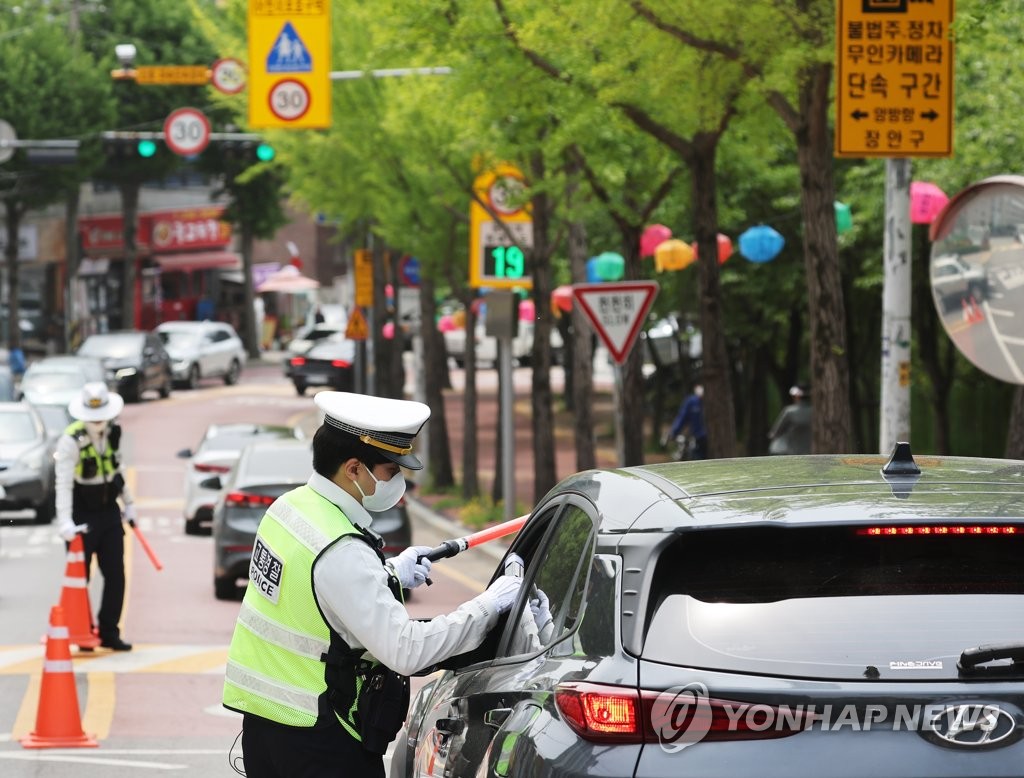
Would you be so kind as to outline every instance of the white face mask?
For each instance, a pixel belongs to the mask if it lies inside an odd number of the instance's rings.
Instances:
[[[370,468],[366,468],[375,485],[374,493],[366,496],[357,480],[355,483],[362,496],[362,505],[367,511],[378,512],[385,511],[397,505],[404,495],[406,488],[406,483],[404,475],[400,470],[387,481],[376,479]]]
[[[108,428],[108,421],[90,421],[84,422],[84,423],[86,431],[92,436],[98,438],[103,436]]]

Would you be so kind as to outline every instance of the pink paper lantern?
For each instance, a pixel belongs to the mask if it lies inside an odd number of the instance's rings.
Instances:
[[[447,332],[454,331],[456,328],[452,318],[450,314],[446,314],[441,317],[438,322],[438,328],[442,333]]]
[[[518,315],[519,321],[525,322],[534,321],[536,317],[535,312],[535,305],[532,299],[526,299],[519,302]]]
[[[653,256],[658,245],[668,240],[672,237],[672,231],[667,227],[660,224],[655,224],[647,227],[641,235],[640,244],[640,257]]]
[[[382,327],[382,334],[384,338],[390,340],[394,338],[395,328],[394,323],[389,321],[385,323]]]
[[[571,312],[573,305],[573,291],[571,285],[564,285],[554,288],[551,297],[553,306],[564,312]]]
[[[949,197],[935,183],[927,182],[912,181],[910,185],[910,211],[912,224],[930,224],[949,201]]]
[[[717,235],[717,252],[719,264],[723,264],[733,253],[734,249],[731,239],[726,235],[719,233]],[[694,260],[698,259],[698,245],[696,241],[690,245],[692,245]]]

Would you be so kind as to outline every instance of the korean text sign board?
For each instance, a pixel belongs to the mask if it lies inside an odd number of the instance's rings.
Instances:
[[[636,281],[632,282],[581,284],[573,284],[573,295],[617,365],[624,363],[636,341],[659,289],[658,283],[653,281]]]
[[[954,0],[837,0],[836,45],[836,106],[835,155],[842,157],[944,157],[952,155],[953,121],[953,43],[951,37]]]
[[[331,53],[330,27],[330,0],[248,0],[249,98],[248,124],[253,128],[325,128],[331,125],[330,57]]]
[[[469,286],[476,288],[485,287],[499,289],[532,288],[532,281],[526,259],[527,251],[533,247],[533,222],[527,205],[523,200],[525,180],[521,171],[511,165],[501,165],[476,177],[474,184],[475,197],[470,204]]]

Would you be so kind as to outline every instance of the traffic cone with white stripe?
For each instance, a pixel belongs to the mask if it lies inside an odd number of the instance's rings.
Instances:
[[[95,738],[84,733],[80,717],[75,679],[70,651],[69,634],[62,606],[54,606],[51,610],[35,730],[19,740],[24,748],[52,748],[97,747],[98,743]]]
[[[84,546],[81,534],[76,533],[68,548],[66,569],[60,603],[63,609],[69,633],[69,642],[83,649],[91,650],[99,646],[100,640],[93,630],[93,626],[86,573]]]

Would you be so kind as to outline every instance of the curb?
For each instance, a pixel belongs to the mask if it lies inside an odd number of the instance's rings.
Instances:
[[[421,521],[450,538],[459,538],[472,533],[467,528],[432,509],[424,503],[408,495],[405,499],[411,520]],[[490,543],[477,546],[473,549],[489,555],[495,562],[500,562],[504,557],[508,545]]]

